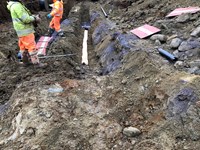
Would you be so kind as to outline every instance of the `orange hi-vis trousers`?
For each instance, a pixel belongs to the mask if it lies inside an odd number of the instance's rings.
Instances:
[[[60,24],[61,17],[59,16],[54,16],[51,21],[50,24],[50,26],[49,27],[53,29],[55,29],[56,33],[57,32],[61,31]]]
[[[19,41],[18,42],[21,53],[22,52],[26,51],[24,50],[28,50],[28,51],[30,54],[36,51],[36,46],[35,37],[33,33],[30,34],[26,36],[20,37],[19,36]]]

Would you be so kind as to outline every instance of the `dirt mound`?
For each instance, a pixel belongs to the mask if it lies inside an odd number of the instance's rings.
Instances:
[[[33,66],[26,68],[16,63],[17,42],[15,33],[13,29],[9,30],[4,25],[3,32],[0,36],[0,71],[0,81],[3,85],[0,90],[1,95],[0,116],[0,148],[5,150],[14,149],[84,149],[134,149],[138,150],[199,149],[200,131],[199,123],[200,119],[199,112],[200,79],[198,73],[198,53],[199,39],[190,35],[192,31],[198,27],[198,19],[199,13],[189,15],[189,19],[184,20],[185,15],[169,19],[164,17],[176,7],[183,7],[200,4],[185,0],[181,1],[146,1],[140,0],[126,1],[122,0],[94,2],[86,1],[78,3],[71,9],[67,18],[63,18],[62,26],[64,37],[57,37],[46,50],[48,55],[76,54],[69,57],[42,59],[40,60],[49,64],[46,68],[37,68]],[[143,24],[148,23],[162,29],[160,33],[164,38],[156,41],[151,38],[140,39],[128,31]],[[81,26],[83,22],[91,22],[89,30],[88,48],[89,66],[81,65],[81,54],[84,30]],[[36,35],[40,36],[46,33],[49,21],[46,17],[47,12],[39,12],[44,20],[37,29]],[[178,57],[179,62],[172,62],[161,56],[157,50],[160,46]],[[177,48],[171,47],[171,42],[174,38],[178,38],[182,41]],[[106,19],[101,10],[100,6],[104,7],[109,16]],[[192,71],[196,66],[196,70]]]

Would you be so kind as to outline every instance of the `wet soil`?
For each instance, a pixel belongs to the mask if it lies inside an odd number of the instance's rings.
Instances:
[[[193,2],[184,0],[180,1],[145,1],[141,0],[131,1],[116,0],[114,1],[102,1],[95,2],[86,1],[78,3],[71,8],[68,17],[63,19],[62,28],[65,36],[57,38],[47,49],[47,55],[72,54],[76,54],[70,57],[41,59],[41,62],[49,63],[46,68],[40,68],[33,66],[25,67],[17,63],[16,54],[18,50],[17,43],[17,38],[11,23],[0,24],[2,33],[0,36],[0,81],[1,85],[0,90],[0,149],[8,150],[10,149],[23,150],[27,149],[38,150],[60,149],[67,150],[79,149],[104,150],[108,149],[119,150],[129,149],[140,150],[178,150],[183,149],[187,150],[200,149],[199,141],[200,139],[199,112],[200,80],[199,75],[189,73],[183,69],[178,69],[174,67],[174,63],[159,55],[156,49],[159,46],[148,38],[141,40],[128,31],[133,28],[146,23],[154,24],[158,20],[166,21],[164,16],[173,9],[179,6],[184,7],[192,5],[199,5],[197,1]],[[175,23],[175,25],[170,24],[171,30],[162,30],[162,33],[169,37],[176,33],[180,33],[181,37],[188,38],[198,19],[183,24]],[[84,30],[81,26],[81,24],[90,20],[91,28],[89,29],[88,48],[89,66],[81,65],[82,51],[82,44]],[[36,38],[46,33],[49,21],[46,17],[47,12],[39,12],[43,18],[43,21],[36,30]],[[141,134],[131,137],[124,134],[123,131],[127,127],[134,127],[140,130]],[[109,18],[105,18],[100,8],[100,3],[109,14]],[[169,48],[169,40],[159,45],[165,48]],[[184,60],[185,62],[196,59],[196,57],[191,57],[190,60]],[[193,16],[199,15],[199,12]],[[134,24],[130,25],[133,20]]]

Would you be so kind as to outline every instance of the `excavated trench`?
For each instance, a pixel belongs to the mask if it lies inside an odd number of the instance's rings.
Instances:
[[[171,67],[173,65],[167,62],[154,51],[153,45],[145,41],[141,41],[135,36],[128,32],[121,32],[115,22],[105,18],[100,8],[100,4],[87,1],[78,3],[69,9],[69,15],[62,21],[62,28],[65,36],[56,38],[54,42],[47,48],[47,55],[72,54],[76,55],[63,58],[53,58],[43,59],[40,61],[48,63],[47,68],[37,68],[33,66],[25,68],[14,62],[17,42],[15,39],[15,32],[11,30],[1,37],[0,44],[2,50],[0,54],[0,59],[3,60],[0,66],[1,71],[0,80],[2,84],[1,89],[0,113],[1,117],[0,124],[0,149],[8,150],[11,149],[29,149],[38,150],[61,149],[89,149],[93,150],[112,149],[132,149],[141,150],[145,149],[152,150],[157,149],[161,150],[174,149],[198,149],[200,136],[199,131],[199,107],[195,104],[199,99],[200,92],[199,84],[200,78],[197,76],[178,71]],[[88,48],[89,66],[81,65],[82,47],[84,29],[81,27],[84,22],[90,22],[88,41]],[[43,22],[37,29],[36,35],[44,35],[49,21],[45,19],[47,12],[41,12]],[[112,2],[109,4],[115,6],[120,5],[120,9],[131,5],[132,1],[124,3]],[[130,133],[124,132],[124,128],[132,126],[136,128],[134,132]],[[8,46],[4,43],[9,39],[13,39]],[[12,59],[6,59],[11,53]]]

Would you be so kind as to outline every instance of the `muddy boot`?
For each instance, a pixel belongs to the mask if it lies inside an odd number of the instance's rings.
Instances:
[[[37,52],[31,52],[30,55],[31,61],[35,66],[35,64],[39,64],[39,59],[37,55]]]
[[[22,53],[20,52],[17,53],[18,62],[22,62]]]
[[[39,60],[38,55],[37,57],[37,52],[34,52],[30,53],[32,63],[37,67],[42,68],[46,68],[47,66],[47,64],[45,63],[41,63]]]
[[[27,66],[31,64],[31,59],[30,55],[26,49],[22,54],[21,57],[22,55],[22,61],[25,66]]]
[[[50,36],[51,37],[55,30],[51,28],[49,28],[48,31],[48,36]]]
[[[64,34],[62,30],[61,30],[57,32],[57,35],[62,37],[63,35],[64,37]]]

